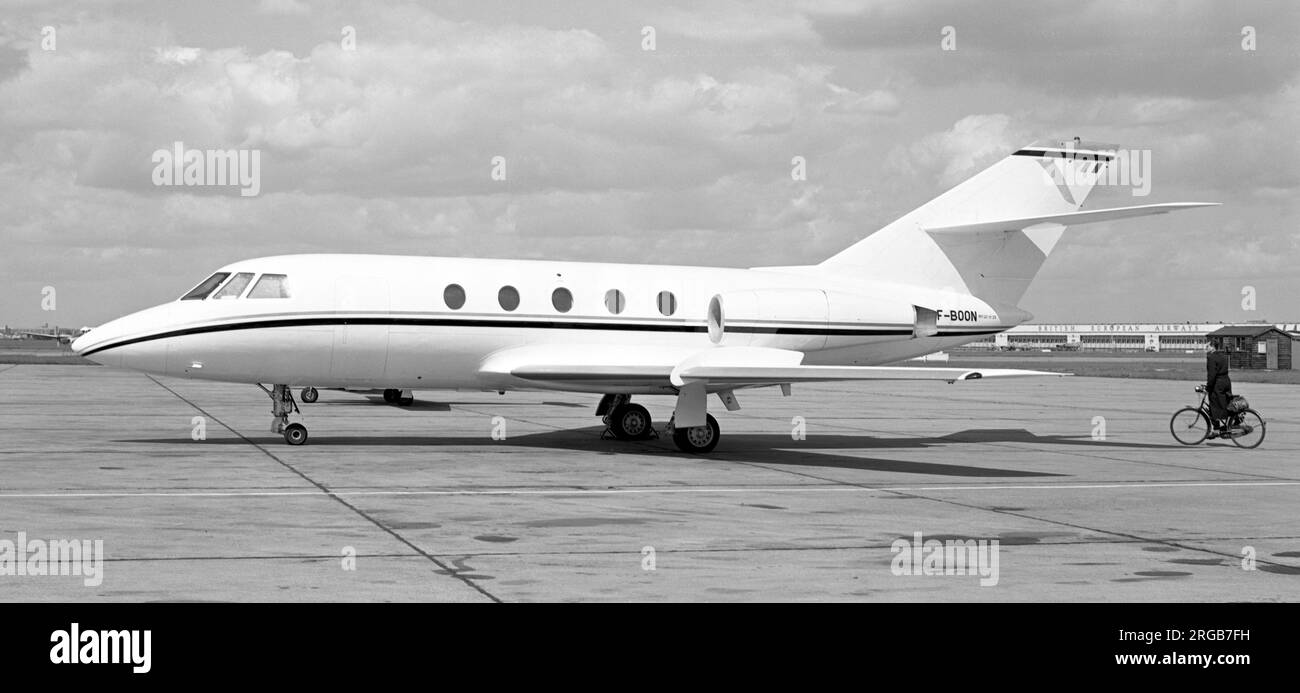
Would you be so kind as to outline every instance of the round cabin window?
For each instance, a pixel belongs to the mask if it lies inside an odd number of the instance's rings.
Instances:
[[[572,309],[573,303],[573,297],[570,291],[564,288],[556,288],[552,294],[552,303],[555,309],[561,313],[567,313]]]
[[[605,296],[605,304],[608,310],[613,314],[620,314],[625,309],[625,298],[622,292],[616,289],[610,289]]]
[[[514,311],[518,306],[520,302],[520,297],[518,292],[513,286],[503,286],[498,293],[498,300],[500,307],[507,311]]]
[[[450,284],[444,290],[444,302],[450,309],[457,310],[464,306],[466,299],[466,293],[462,286],[455,284]]]

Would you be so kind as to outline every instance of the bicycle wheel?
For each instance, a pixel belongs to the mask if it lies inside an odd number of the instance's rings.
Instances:
[[[1170,421],[1170,429],[1174,438],[1184,445],[1195,445],[1206,439],[1210,430],[1210,422],[1198,408],[1186,407],[1175,412]]]
[[[1232,441],[1239,446],[1245,448],[1254,448],[1261,444],[1265,435],[1265,424],[1260,415],[1252,409],[1248,409],[1240,414],[1240,426],[1234,426]]]

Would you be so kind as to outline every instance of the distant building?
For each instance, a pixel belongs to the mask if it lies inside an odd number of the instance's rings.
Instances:
[[[1291,340],[1300,339],[1300,323],[1273,324],[1255,323],[1244,325],[1226,325],[1222,323],[1116,323],[1094,324],[1073,324],[1024,324],[965,346],[974,349],[1045,349],[1079,351],[1170,351],[1174,352],[1199,351],[1205,347],[1210,334],[1225,328],[1241,328],[1254,334],[1271,335],[1262,337],[1265,351],[1259,352],[1259,358],[1249,360],[1268,364],[1267,344],[1270,338],[1277,340],[1277,366],[1257,366],[1263,368],[1291,368]],[[1250,341],[1249,349],[1259,349],[1258,342]]]
[[[1220,349],[1229,353],[1230,367],[1234,369],[1292,369],[1292,334],[1272,325],[1246,325],[1244,326],[1226,326],[1211,332],[1207,335],[1208,339]]]

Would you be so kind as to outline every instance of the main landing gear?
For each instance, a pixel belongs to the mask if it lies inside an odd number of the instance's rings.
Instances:
[[[706,425],[684,428],[678,428],[674,426],[674,420],[669,420],[668,429],[677,447],[684,452],[696,454],[705,454],[711,452],[717,445],[720,439],[720,428],[715,418],[711,415],[706,415]]]
[[[315,403],[319,397],[319,393],[315,387],[304,387],[300,393],[300,398],[302,402],[310,404]]]
[[[597,415],[603,415],[603,421],[607,427],[601,437],[610,436],[616,439],[628,441],[635,440],[645,440],[658,437],[658,432],[653,428],[651,416],[646,408],[640,405],[631,403],[628,394],[604,395],[597,409]]]
[[[402,406],[411,406],[414,400],[413,393],[409,390],[405,390],[390,388],[383,391],[383,398],[385,402]]]
[[[281,433],[288,445],[303,445],[308,440],[308,433],[306,427],[300,422],[289,423],[290,415],[302,416],[289,385],[273,385],[270,390],[259,384],[258,386],[272,399],[272,410],[273,420],[271,428],[272,432]]]
[[[659,432],[654,429],[651,417],[647,409],[641,405],[632,403],[628,395],[618,394],[608,394],[603,397],[596,413],[603,416],[603,420],[607,427],[602,436],[628,441],[653,439],[659,437]],[[720,428],[715,417],[706,414],[706,425],[679,428],[675,427],[675,417],[668,422],[665,432],[671,435],[676,446],[685,453],[704,454],[713,451],[720,439]]]

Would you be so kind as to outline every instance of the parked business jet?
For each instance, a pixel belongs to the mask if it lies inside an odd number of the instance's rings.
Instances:
[[[294,446],[308,439],[291,387],[317,388],[382,389],[390,401],[408,397],[414,389],[559,390],[603,395],[596,411],[619,439],[643,439],[655,433],[649,413],[631,397],[661,394],[677,398],[668,428],[678,448],[699,454],[713,450],[720,438],[718,423],[707,411],[707,395],[714,392],[728,411],[739,409],[737,390],[778,385],[787,396],[793,383],[847,380],[967,380],[1053,374],[1022,370],[907,367],[884,365],[960,345],[1010,328],[1032,318],[1016,305],[1067,226],[1171,212],[1207,203],[1174,203],[1080,211],[1083,201],[1113,157],[1114,148],[1075,142],[1026,147],[818,265],[742,269],[678,266],[369,255],[294,255],[243,260],[221,268],[178,299],[104,324],[77,339],[72,348],[98,363],[168,376],[257,384],[272,398],[272,429]]]

